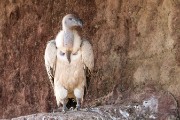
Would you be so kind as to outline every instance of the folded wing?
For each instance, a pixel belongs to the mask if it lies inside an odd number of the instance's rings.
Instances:
[[[56,66],[56,57],[57,51],[56,44],[55,40],[52,40],[48,42],[46,47],[45,52],[44,58],[45,60],[45,65],[47,72],[49,78],[53,88],[54,86],[54,77]]]
[[[94,56],[92,46],[89,42],[90,41],[84,40],[83,39],[81,48],[82,52],[82,58],[84,65],[85,63],[85,67],[87,67],[91,72],[93,70],[94,66]]]

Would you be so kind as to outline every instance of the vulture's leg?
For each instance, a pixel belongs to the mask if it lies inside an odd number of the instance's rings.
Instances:
[[[83,98],[84,92],[84,88],[76,88],[74,91],[74,96],[75,94],[77,104],[76,107],[77,110],[80,110],[81,106],[81,102]]]
[[[55,94],[58,107],[60,106],[60,103],[63,105],[62,110],[63,113],[65,113],[67,109],[66,107],[67,99],[68,92],[64,87],[63,88],[61,84],[56,83],[56,82],[55,80],[55,85],[54,90]]]
[[[63,99],[62,102],[63,105],[62,110],[63,113],[67,113],[65,112],[69,109],[66,107],[67,99]]]
[[[76,98],[77,103],[76,106],[77,111],[79,111],[81,107],[81,98]]]
[[[62,109],[59,103],[57,106],[58,108],[57,109],[53,109],[53,114],[54,112],[58,112],[67,113],[65,112],[69,109],[66,107],[67,101],[67,99],[63,99],[62,101],[61,99],[62,106],[63,104]]]

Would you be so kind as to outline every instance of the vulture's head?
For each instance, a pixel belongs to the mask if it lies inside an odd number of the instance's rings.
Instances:
[[[63,19],[62,22],[62,24],[64,29],[68,28],[69,29],[73,29],[75,27],[82,27],[83,25],[83,23],[81,19],[75,15],[71,14],[66,15]]]
[[[64,33],[63,40],[63,45],[66,49],[65,55],[67,56],[67,60],[68,60],[70,64],[71,61],[71,54],[73,49],[74,39],[74,35],[73,30],[76,30],[77,27],[82,27],[83,25],[83,23],[81,19],[75,15],[71,14],[66,15],[63,19],[62,22],[62,24]]]

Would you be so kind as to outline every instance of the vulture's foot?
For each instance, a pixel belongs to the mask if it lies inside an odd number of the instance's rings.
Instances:
[[[81,99],[77,98],[76,99],[77,103],[76,107],[76,111],[79,111],[81,107],[81,102],[80,104]]]
[[[66,106],[62,108],[62,113],[65,114],[68,110],[68,108]]]
[[[78,111],[80,110],[80,106],[76,106],[75,110]]]

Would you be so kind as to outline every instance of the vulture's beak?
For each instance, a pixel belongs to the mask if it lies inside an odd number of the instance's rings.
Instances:
[[[71,62],[71,51],[67,50],[69,51],[66,51],[66,56],[70,64]]]
[[[83,21],[81,19],[77,19],[77,22],[78,26],[83,27]]]

